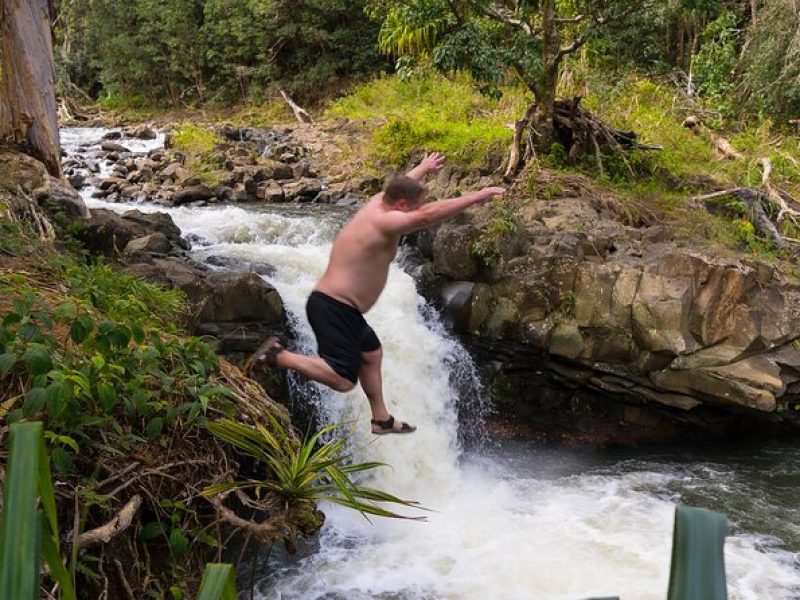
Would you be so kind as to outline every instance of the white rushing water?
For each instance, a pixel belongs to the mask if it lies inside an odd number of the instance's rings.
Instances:
[[[519,454],[511,461],[497,454],[462,456],[458,443],[457,406],[460,400],[451,380],[453,366],[470,362],[464,350],[429,319],[411,277],[393,265],[384,294],[366,317],[385,346],[384,381],[389,410],[420,427],[414,435],[371,437],[367,403],[360,390],[341,395],[318,387],[317,407],[324,422],[351,422],[360,459],[384,461],[392,466],[374,475],[370,484],[428,507],[427,522],[366,519],[341,507],[323,506],[327,519],[315,550],[272,567],[270,576],[259,584],[258,599],[507,599],[576,600],[589,597],[618,596],[624,600],[662,600],[666,597],[674,508],[679,499],[673,487],[690,483],[696,475],[684,469],[625,466],[563,473],[549,471],[536,461],[551,460],[546,456]],[[184,234],[198,235],[208,245],[195,248],[199,258],[216,253],[274,265],[277,273],[268,280],[278,289],[294,322],[301,346],[314,347],[304,308],[306,298],[326,265],[331,242],[342,216],[325,210],[326,217],[304,216],[283,211],[262,212],[233,207],[175,208],[137,206],[140,210],[169,212]],[[800,597],[800,576],[791,556],[766,535],[734,534],[726,542],[729,596],[733,600],[787,600]],[[90,207],[107,205],[88,199]]]

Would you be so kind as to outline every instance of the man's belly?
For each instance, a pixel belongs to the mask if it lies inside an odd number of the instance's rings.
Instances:
[[[363,276],[356,278],[331,276],[327,274],[318,282],[314,289],[352,306],[362,313],[366,313],[376,302],[385,286],[387,274],[371,275],[372,281],[365,281],[370,276]]]

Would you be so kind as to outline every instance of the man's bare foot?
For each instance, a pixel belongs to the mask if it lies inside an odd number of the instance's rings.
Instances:
[[[411,433],[416,431],[416,427],[395,419],[391,414],[388,419],[384,421],[373,419],[371,420],[372,430],[372,434],[379,435],[394,433],[398,434]]]
[[[277,366],[276,359],[278,354],[285,349],[279,336],[268,336],[256,350],[247,360],[244,365],[244,371],[247,375],[255,368],[265,366],[269,366],[273,367]]]

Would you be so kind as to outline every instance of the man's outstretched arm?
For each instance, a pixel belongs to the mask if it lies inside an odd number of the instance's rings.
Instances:
[[[445,160],[443,155],[439,153],[432,153],[426,155],[417,166],[406,173],[406,176],[419,182],[427,173],[439,171],[443,166],[444,160]]]
[[[424,204],[419,209],[407,212],[396,210],[389,210],[379,218],[376,223],[379,229],[390,235],[402,235],[440,222],[463,211],[470,206],[484,202],[493,196],[499,196],[505,194],[505,189],[500,187],[489,187],[475,192],[471,192],[459,197]]]

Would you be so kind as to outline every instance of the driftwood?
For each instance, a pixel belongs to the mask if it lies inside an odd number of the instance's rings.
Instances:
[[[698,136],[705,136],[709,138],[714,146],[715,150],[720,158],[729,160],[736,159],[743,159],[744,155],[735,149],[728,140],[712,131],[703,125],[702,120],[698,117],[693,115],[686,118],[683,123],[684,126]]]
[[[789,202],[797,203],[788,193],[777,189],[771,184],[770,178],[772,170],[772,164],[769,158],[763,158],[758,161],[762,168],[762,178],[760,188],[735,187],[691,198],[690,202],[704,205],[713,204],[725,197],[733,197],[745,204],[748,208],[754,228],[761,235],[769,239],[776,248],[781,249],[786,247],[787,243],[795,244],[799,242],[794,238],[784,236],[779,228],[788,217],[796,227],[800,222],[800,211],[790,207]],[[778,211],[773,223],[765,207],[770,205]]]
[[[75,542],[78,549],[83,548],[100,542],[107,543],[114,537],[129,527],[138,511],[142,501],[141,496],[137,494],[133,496],[113,518],[105,524],[99,527],[83,533],[79,535]]]
[[[295,103],[284,90],[280,90],[280,94],[292,110],[295,117],[299,122],[306,123],[313,123],[314,121],[310,113]]]

